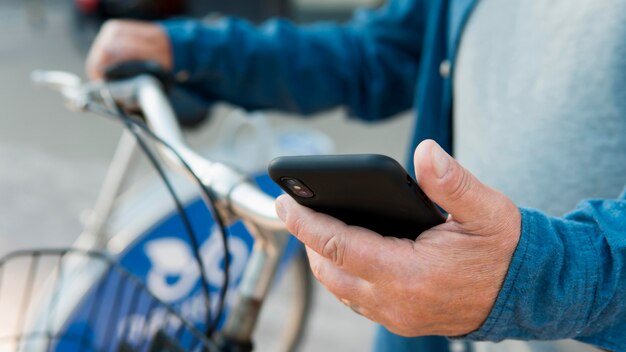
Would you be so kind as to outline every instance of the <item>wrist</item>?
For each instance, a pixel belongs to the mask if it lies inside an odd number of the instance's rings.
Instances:
[[[593,271],[594,264],[589,261],[596,257],[588,238],[589,230],[585,224],[549,217],[535,210],[521,208],[521,235],[512,257],[505,278],[494,305],[485,322],[480,328],[464,337],[473,340],[499,341],[509,338],[525,340],[551,340],[576,336],[585,324],[594,295],[595,283]]]
[[[194,38],[196,34],[197,22],[190,20],[165,20],[157,23],[164,32],[169,44],[170,51],[169,56],[171,64],[169,69],[177,81],[186,81],[194,69],[193,64],[193,54]]]

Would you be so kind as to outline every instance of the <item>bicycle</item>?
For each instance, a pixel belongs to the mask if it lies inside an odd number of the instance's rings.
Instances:
[[[12,277],[10,290],[18,288],[19,304],[14,304],[15,328],[9,335],[0,336],[0,350],[113,350],[117,351],[170,350],[248,351],[253,348],[252,340],[259,314],[275,278],[291,267],[295,291],[282,346],[273,350],[294,350],[301,339],[311,298],[312,279],[301,245],[287,233],[274,211],[274,197],[281,191],[264,175],[250,176],[222,163],[210,161],[187,146],[175,115],[163,90],[163,83],[153,75],[141,74],[111,83],[82,83],[77,76],[59,72],[38,72],[32,76],[38,85],[60,91],[71,110],[104,112],[117,109],[142,114],[150,128],[144,135],[155,134],[157,154],[175,170],[201,181],[207,200],[215,209],[209,210],[200,197],[185,188],[182,202],[186,216],[193,220],[193,233],[204,235],[202,245],[190,246],[189,240],[175,228],[183,222],[181,215],[159,201],[143,197],[143,203],[132,202],[134,189],[120,196],[123,183],[128,178],[138,141],[128,129],[122,135],[101,191],[84,231],[72,249],[46,249],[13,253],[0,260],[0,276],[5,279],[12,266],[26,269],[20,284]],[[219,222],[211,220],[211,213],[221,218],[228,233],[229,256],[220,255]],[[0,280],[0,308],[8,287]],[[225,291],[220,286],[229,275],[228,295],[215,296]],[[203,289],[209,292],[208,306],[203,308]],[[211,328],[211,311],[217,322]],[[200,260],[203,265],[196,267],[194,258]],[[139,126],[127,121],[129,129]],[[220,315],[220,304],[226,306]],[[212,328],[218,333],[205,333]]]

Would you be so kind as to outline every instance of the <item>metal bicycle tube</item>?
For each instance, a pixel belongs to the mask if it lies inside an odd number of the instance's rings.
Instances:
[[[120,192],[122,186],[128,175],[136,149],[136,141],[130,132],[124,129],[122,133],[102,186],[98,195],[95,203],[86,220],[83,232],[80,236],[77,244],[86,247],[104,248],[107,240],[104,236],[103,229],[110,216],[115,204],[116,197]]]
[[[245,224],[256,239],[251,255],[245,268],[233,307],[229,315],[222,333],[227,338],[239,342],[250,342],[263,303],[271,285],[282,254],[288,239],[288,234],[284,231],[261,235],[254,232],[263,231],[249,224]],[[262,240],[262,238],[272,236],[276,241],[272,244]]]

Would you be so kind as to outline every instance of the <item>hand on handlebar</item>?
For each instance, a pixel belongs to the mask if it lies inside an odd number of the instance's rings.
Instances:
[[[159,25],[148,22],[121,20],[110,20],[103,25],[90,50],[86,65],[86,70],[90,79],[98,80],[103,78],[105,69],[109,66],[121,62],[138,60],[158,62],[166,71],[171,71],[173,63],[171,46],[166,33]]]
[[[420,143],[415,154],[416,174],[421,187],[428,196],[451,214],[447,222],[422,233],[415,241],[381,236],[367,229],[347,225],[336,219],[301,206],[288,196],[281,196],[277,202],[277,212],[292,233],[305,243],[313,272],[318,279],[343,302],[359,313],[385,326],[392,332],[406,336],[436,335],[457,336],[469,333],[479,328],[490,313],[506,274],[520,235],[521,221],[520,212],[513,202],[502,194],[484,185],[432,141]]]

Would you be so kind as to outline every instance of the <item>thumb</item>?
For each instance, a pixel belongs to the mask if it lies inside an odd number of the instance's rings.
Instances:
[[[415,170],[419,185],[428,196],[432,200],[449,213],[455,221],[461,224],[473,233],[489,235],[501,228],[511,221],[517,221],[512,214],[519,214],[517,208],[514,203],[501,193],[485,185],[449,155],[435,142],[431,140],[425,140],[419,144],[415,151],[414,158]]]

